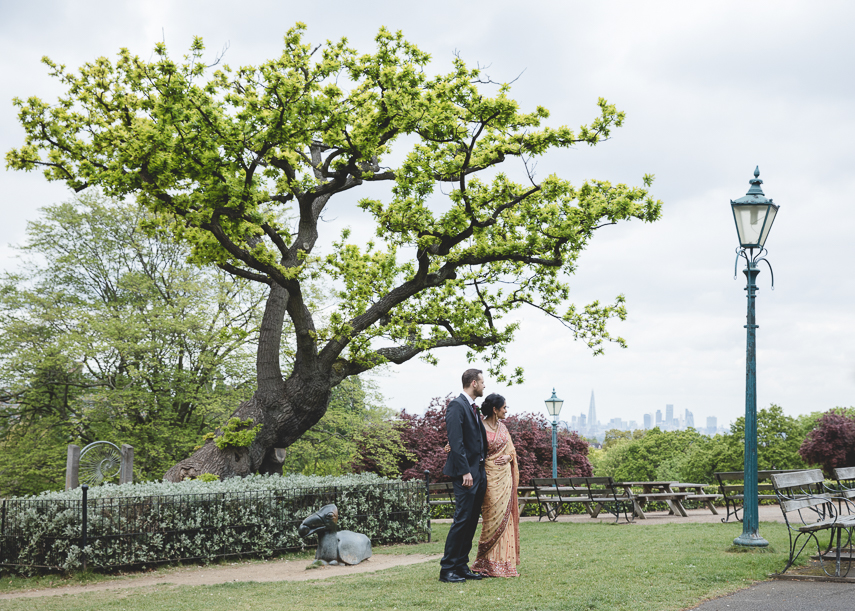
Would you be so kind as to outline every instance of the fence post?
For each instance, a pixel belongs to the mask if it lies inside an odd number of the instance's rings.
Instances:
[[[6,503],[6,499],[2,499],[2,523],[0,523],[0,562],[6,562],[5,551],[5,536],[6,516],[7,508]]]
[[[65,486],[65,490],[69,490],[77,488],[79,484],[79,471],[80,447],[69,443],[67,451],[66,479]]]
[[[121,445],[121,458],[119,484],[129,483],[133,482],[133,471],[134,449],[132,446],[125,444]]]
[[[428,518],[427,522],[428,534],[428,542],[431,542],[432,529],[431,528],[431,517],[430,494],[430,473],[429,469],[424,471],[425,479],[426,501],[428,508]]]
[[[83,562],[83,570],[86,570],[87,559],[85,549],[87,542],[87,530],[88,506],[87,508],[88,485],[84,484],[82,487],[82,525],[81,529],[82,533],[81,542],[81,550]]]

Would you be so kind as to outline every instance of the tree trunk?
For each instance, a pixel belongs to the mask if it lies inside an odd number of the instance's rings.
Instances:
[[[260,328],[257,361],[258,388],[253,397],[239,406],[232,416],[243,420],[252,419],[252,426],[263,424],[250,446],[244,447],[230,447],[220,450],[211,438],[190,457],[179,462],[166,472],[164,480],[175,482],[209,473],[217,475],[222,479],[256,473],[280,473],[283,459],[276,455],[276,448],[284,448],[292,444],[323,417],[328,405],[331,387],[331,373],[300,366],[299,357],[292,374],[283,381],[279,361],[283,323],[288,303],[288,291],[274,284],[269,294]]]

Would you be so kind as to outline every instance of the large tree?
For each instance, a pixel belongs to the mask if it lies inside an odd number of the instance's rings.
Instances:
[[[164,470],[188,454],[206,432],[216,428],[241,400],[250,398],[254,385],[252,348],[260,321],[259,306],[266,294],[265,288],[223,272],[186,263],[187,248],[164,234],[152,237],[138,228],[153,216],[133,203],[114,202],[87,192],[68,202],[43,208],[39,219],[28,223],[26,243],[20,248],[21,264],[17,273],[0,274],[0,495],[34,493],[63,486],[66,444],[106,440],[135,447],[135,478],[160,479]]]
[[[501,351],[519,326],[506,316],[525,304],[551,315],[597,352],[612,338],[605,328],[608,318],[625,316],[622,296],[612,305],[567,306],[567,275],[574,272],[578,256],[599,227],[625,219],[657,220],[662,206],[642,188],[593,179],[578,187],[557,176],[536,177],[533,162],[552,149],[599,143],[624,121],[624,114],[601,98],[598,117],[578,130],[545,126],[547,109],[521,112],[507,85],[496,85],[456,57],[449,73],[430,76],[428,55],[397,34],[380,29],[374,53],[359,54],[344,40],[313,46],[304,41],[302,23],[287,32],[282,56],[253,67],[206,66],[202,41],[197,38],[183,61],[172,60],[161,43],[150,62],[121,49],[115,63],[103,57],[74,71],[45,58],[51,74],[62,82],[67,92],[52,105],[37,98],[15,99],[27,141],[6,155],[8,167],[25,170],[43,167],[47,179],[64,181],[76,191],[96,186],[113,196],[135,195],[174,233],[191,244],[193,261],[217,266],[233,275],[269,286],[257,354],[257,389],[253,398],[237,407],[236,416],[262,426],[248,447],[210,443],[166,473],[171,481],[208,472],[226,476],[279,470],[278,449],[290,445],[324,415],[331,389],[344,379],[388,362],[398,364],[441,347],[466,346],[502,380],[506,363]],[[376,241],[354,244],[346,231],[337,239],[321,235],[320,219],[334,197],[342,206],[354,201],[376,225]],[[320,319],[306,301],[306,281],[326,277],[336,290],[335,301]],[[291,323],[296,352],[292,370],[284,377],[279,359],[284,318]],[[388,195],[380,199],[348,193],[373,182],[389,185]]]

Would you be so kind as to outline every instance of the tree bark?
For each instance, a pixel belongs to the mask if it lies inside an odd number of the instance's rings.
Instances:
[[[274,284],[268,297],[260,329],[257,356],[257,370],[258,388],[251,399],[241,404],[231,416],[243,420],[252,419],[252,426],[263,424],[250,446],[244,447],[228,447],[222,450],[210,439],[190,457],[181,461],[168,470],[164,476],[165,480],[175,482],[209,473],[217,475],[222,479],[256,473],[281,473],[282,462],[275,449],[289,446],[321,419],[326,411],[332,386],[332,376],[327,372],[298,363],[288,379],[283,379],[280,366],[280,353],[283,324],[289,303],[288,290]]]

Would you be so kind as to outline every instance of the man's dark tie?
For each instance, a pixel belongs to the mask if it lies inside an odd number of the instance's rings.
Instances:
[[[479,422],[478,414],[479,406],[473,403],[471,406],[472,410],[477,422]],[[483,441],[482,439],[481,444],[481,457],[479,461],[480,463],[484,463],[484,453],[485,455]]]

